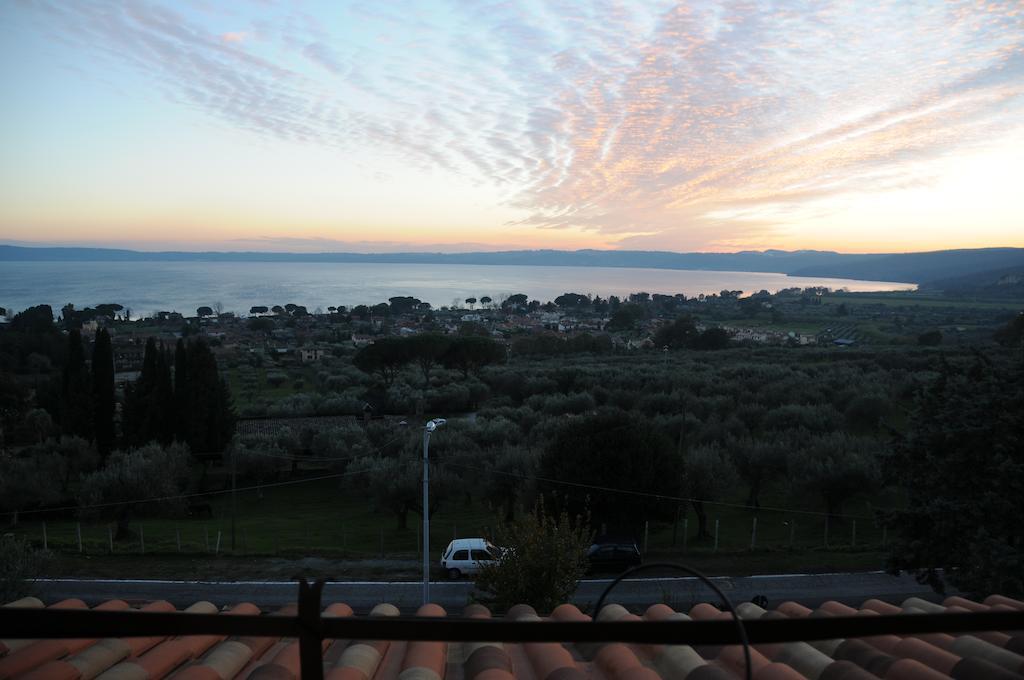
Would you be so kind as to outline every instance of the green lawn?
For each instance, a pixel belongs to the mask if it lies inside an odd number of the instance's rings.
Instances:
[[[369,576],[380,572],[404,575],[418,555],[421,517],[410,512],[406,529],[398,529],[393,514],[378,512],[359,495],[358,490],[343,489],[337,480],[322,480],[284,486],[238,493],[234,550],[231,541],[231,494],[207,497],[213,509],[213,518],[146,518],[133,521],[134,538],[116,542],[110,555],[110,525],[102,522],[82,522],[83,554],[79,554],[76,520],[46,521],[47,546],[62,556],[54,568],[62,573],[84,576],[177,576],[202,574],[204,578],[270,576],[314,558],[324,558],[323,569],[336,573],[343,562],[387,559],[397,562],[389,567],[365,563],[354,576]],[[824,517],[761,509],[757,514],[756,543],[751,551],[754,512],[740,507],[706,506],[711,534],[718,519],[719,541],[696,539],[697,521],[691,508],[673,531],[672,522],[650,523],[647,534],[647,558],[681,560],[714,573],[733,574],[880,568],[884,561],[881,530],[874,526],[869,506],[864,501],[847,506],[846,513],[866,516],[856,520],[856,543],[852,518],[830,527],[826,548]],[[453,536],[491,536],[496,517],[485,508],[458,499],[439,509],[431,522],[431,549],[434,559]],[[13,530],[42,544],[43,522],[28,518]],[[777,494],[766,494],[761,503],[766,506],[796,505]],[[638,526],[637,543],[644,542],[643,528]]]

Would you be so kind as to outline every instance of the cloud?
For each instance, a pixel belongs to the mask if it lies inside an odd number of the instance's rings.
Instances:
[[[821,210],[830,197],[882,191],[928,181],[930,160],[984,144],[1020,127],[1024,108],[1024,13],[1014,1],[829,3],[612,2],[566,3],[442,2],[440,7],[411,4],[399,11],[362,1],[323,16],[273,4],[247,17],[216,17],[241,29],[220,35],[206,27],[209,19],[141,0],[124,3],[43,3],[33,6],[50,30],[119,68],[134,68],[162,85],[175,101],[262,136],[331,148],[372,166],[380,158],[498,188],[506,204],[525,215],[517,224],[549,229],[584,229],[607,235],[612,243],[717,243],[770,238],[792,220]]]

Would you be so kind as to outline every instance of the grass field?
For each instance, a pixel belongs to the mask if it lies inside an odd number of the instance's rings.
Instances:
[[[409,513],[407,529],[398,529],[393,514],[378,512],[354,490],[340,487],[339,480],[315,480],[286,486],[238,492],[233,549],[230,493],[207,497],[213,510],[211,518],[149,518],[133,520],[134,537],[111,544],[111,524],[100,522],[82,522],[82,553],[78,546],[78,523],[74,519],[48,520],[45,524],[47,546],[60,556],[53,567],[53,575],[124,577],[188,576],[207,578],[267,578],[317,570],[357,577],[389,575],[396,578],[415,574],[421,531],[420,516]],[[884,561],[882,533],[872,522],[870,509],[864,501],[847,507],[848,514],[860,516],[828,527],[827,548],[824,516],[763,509],[756,514],[757,526],[753,537],[755,512],[738,506],[707,506],[711,539],[696,539],[697,519],[689,507],[678,523],[652,521],[646,533],[647,559],[677,559],[719,574],[779,573],[793,571],[859,570],[880,568]],[[455,536],[492,536],[497,517],[486,508],[459,500],[441,508],[431,522],[431,561],[435,563],[447,542]],[[43,522],[28,516],[12,530],[40,544],[43,540]],[[765,506],[783,505],[784,497],[771,493],[762,501]],[[637,544],[644,544],[644,528],[637,527]],[[718,549],[712,538],[718,521]]]

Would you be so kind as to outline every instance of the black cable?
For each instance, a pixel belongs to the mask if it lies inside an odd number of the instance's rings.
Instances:
[[[597,622],[602,606],[607,596],[617,584],[626,578],[641,571],[657,568],[664,568],[675,569],[696,577],[710,587],[721,599],[732,615],[737,627],[740,640],[743,647],[745,664],[745,674],[746,680],[752,680],[752,668],[749,643],[744,625],[732,603],[720,588],[715,585],[711,579],[695,569],[678,563],[668,562],[657,562],[643,564],[629,568],[613,580],[602,593],[597,602],[592,621]]]

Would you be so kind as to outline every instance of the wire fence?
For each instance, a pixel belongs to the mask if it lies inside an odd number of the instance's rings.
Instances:
[[[411,516],[406,527],[400,529],[390,522],[371,524],[361,517],[326,524],[297,522],[269,527],[260,520],[241,515],[232,522],[230,516],[223,514],[216,517],[193,519],[137,519],[120,532],[117,522],[84,522],[72,520],[26,520],[7,530],[28,539],[36,546],[58,553],[89,555],[319,556],[349,559],[414,560],[422,556],[420,516]],[[629,536],[645,556],[825,551],[871,552],[885,549],[888,539],[886,528],[865,520],[838,521],[777,513],[707,515],[704,535],[699,535],[699,522],[691,512],[677,521],[644,522]],[[450,539],[474,536],[494,538],[498,522],[443,518],[431,521],[431,553],[438,558]],[[606,526],[591,527],[597,536],[607,533]]]

